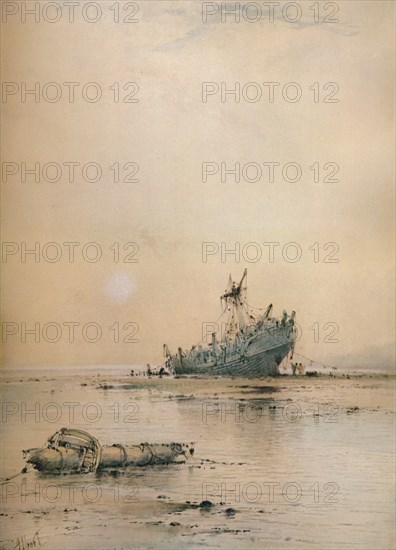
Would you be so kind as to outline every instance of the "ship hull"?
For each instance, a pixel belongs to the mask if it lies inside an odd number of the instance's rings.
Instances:
[[[227,361],[205,366],[201,364],[197,365],[190,361],[186,360],[178,360],[174,367],[175,373],[179,375],[186,375],[191,374],[195,375],[216,376],[249,376],[253,377],[270,376],[275,376],[279,374],[279,365],[292,349],[292,343],[288,342],[279,345],[272,348],[260,351],[252,355],[245,355],[245,357]]]

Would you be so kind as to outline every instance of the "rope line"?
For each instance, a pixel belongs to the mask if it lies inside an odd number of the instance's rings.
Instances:
[[[0,485],[2,485],[15,478],[23,474],[29,473],[30,469],[31,471],[32,465],[30,464],[26,465],[21,471],[14,475],[7,478],[5,478],[0,481]]]
[[[325,368],[333,369],[334,367],[330,365],[323,363],[307,357],[297,352],[294,352],[294,355],[296,355],[304,359],[305,359],[311,363],[315,363],[324,367]]]

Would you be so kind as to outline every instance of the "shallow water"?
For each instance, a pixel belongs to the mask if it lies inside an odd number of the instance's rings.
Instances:
[[[208,547],[213,548],[284,548],[385,549],[394,547],[394,411],[392,405],[394,379],[342,379],[332,380],[283,377],[277,380],[219,379],[214,380],[156,379],[131,378],[107,383],[115,386],[106,390],[98,388],[102,382],[91,374],[52,376],[47,372],[32,379],[25,374],[6,378],[3,391],[3,466],[2,477],[11,476],[23,468],[22,449],[41,446],[51,434],[63,426],[85,429],[97,437],[102,444],[152,442],[195,441],[195,455],[186,464],[150,467],[111,474],[46,477],[35,472],[21,475],[2,485],[2,547],[11,548],[30,544],[51,549]],[[209,510],[189,506],[186,502],[198,503],[209,499],[213,505]],[[74,401],[74,418],[69,412]]]

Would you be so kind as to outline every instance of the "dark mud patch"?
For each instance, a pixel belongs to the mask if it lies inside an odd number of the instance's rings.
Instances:
[[[204,511],[208,511],[215,507],[215,506],[212,502],[208,500],[204,500],[199,503],[195,502],[186,501],[185,503],[173,503],[167,502],[166,505],[168,510],[168,514],[177,513],[184,512],[182,511],[190,510],[194,509]]]
[[[270,404],[272,405],[274,402],[274,398],[270,397],[253,397],[249,398],[240,398],[238,399],[240,408],[246,407],[263,408],[267,405]]]
[[[249,529],[233,529],[217,527],[214,527],[212,531],[212,533],[216,534],[220,534],[225,533],[232,534],[236,535],[242,533],[249,533],[252,531]]]
[[[252,393],[259,394],[274,393],[280,391],[280,388],[275,386],[255,386],[244,385],[240,386],[236,387],[242,389],[249,391],[244,391],[240,393],[247,394],[251,394]]]
[[[186,401],[188,400],[192,400],[196,398],[196,396],[192,394],[188,395],[182,394],[178,394],[180,395],[169,395],[168,397],[169,399],[182,400]]]
[[[100,385],[96,387],[96,389],[103,390],[130,390],[143,389],[147,389],[143,386],[138,386],[134,384],[124,384],[118,385],[108,384],[104,383],[106,384],[100,384]]]

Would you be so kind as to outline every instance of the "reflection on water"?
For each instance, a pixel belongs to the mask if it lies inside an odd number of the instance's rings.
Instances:
[[[192,382],[187,393],[182,380],[136,385],[130,388],[97,389],[98,383],[81,386],[82,379],[50,379],[38,381],[5,383],[3,418],[3,478],[12,475],[23,467],[21,449],[39,446],[62,425],[88,430],[103,444],[153,442],[195,442],[195,455],[187,464],[116,472],[103,472],[94,476],[46,476],[33,472],[18,477],[3,485],[4,547],[12,545],[22,535],[33,537],[39,528],[40,545],[49,548],[173,548],[179,546],[226,548],[391,548],[393,528],[393,487],[394,413],[386,408],[361,408],[349,411],[331,386],[313,392],[307,381],[299,390],[298,399],[287,400],[285,387],[274,393],[245,397],[241,385],[255,385],[250,381],[216,382],[217,387],[238,388],[219,394],[195,395]],[[208,499],[214,505],[207,509],[193,505]],[[338,387],[339,393],[351,392],[351,388]],[[355,398],[363,390],[354,385]],[[384,380],[381,392],[392,384]]]

